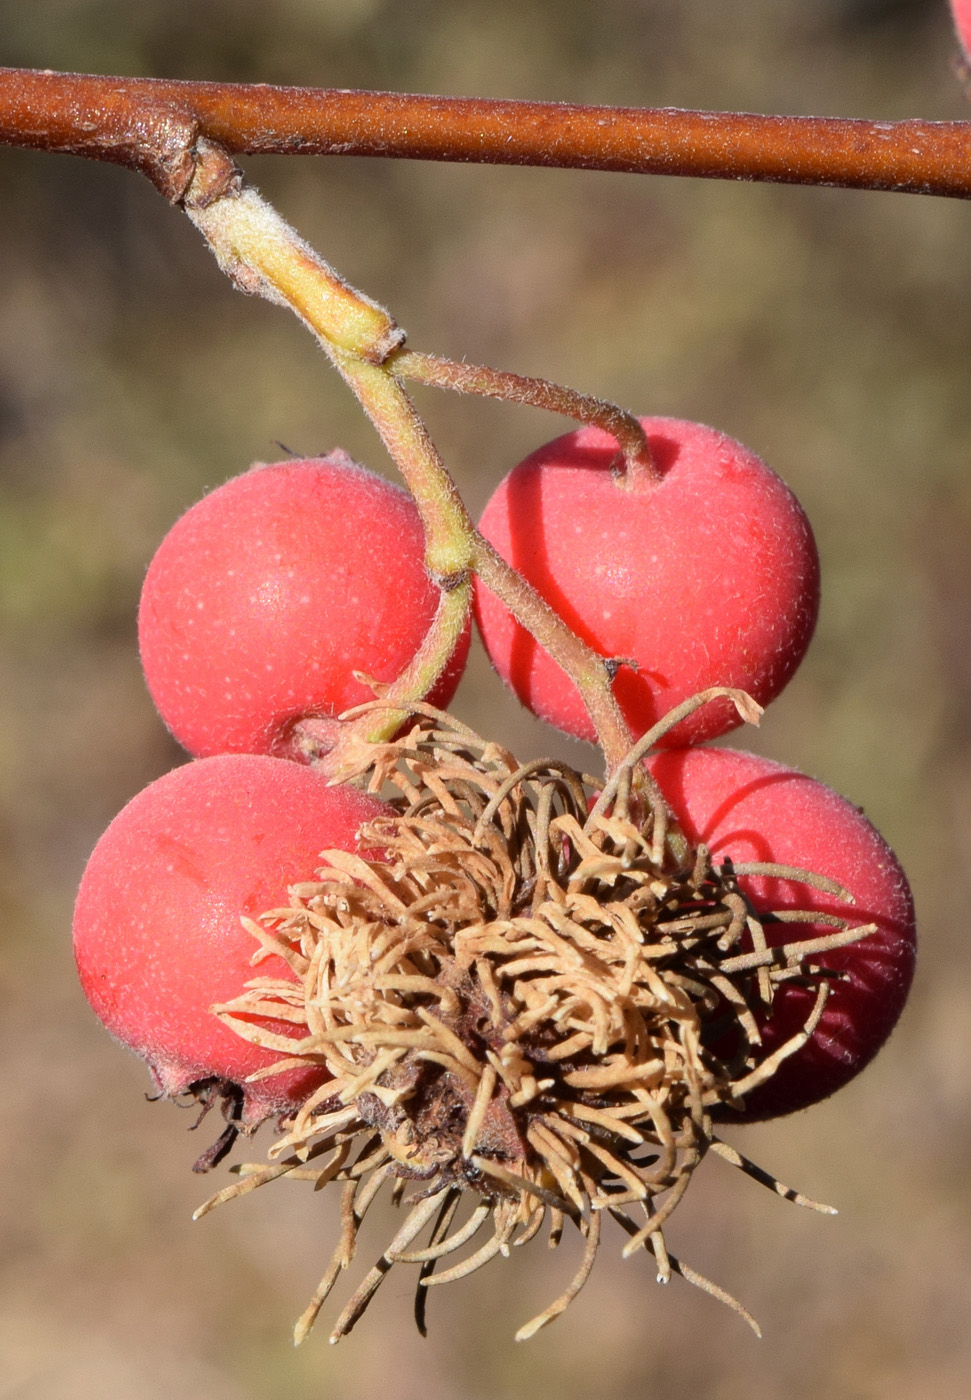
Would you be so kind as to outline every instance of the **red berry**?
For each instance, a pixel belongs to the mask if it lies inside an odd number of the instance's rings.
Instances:
[[[951,0],[953,18],[958,37],[966,59],[971,62],[971,0]]]
[[[740,884],[759,912],[789,908],[813,909],[877,926],[876,931],[856,943],[820,955],[819,962],[846,975],[834,981],[820,1022],[808,1043],[782,1063],[774,1077],[748,1095],[744,1119],[770,1118],[816,1103],[847,1083],[873,1058],[891,1032],[907,998],[913,972],[916,936],[914,906],[907,880],[893,852],[858,808],[818,781],[770,760],[733,750],[700,747],[668,751],[650,757],[649,764],[687,837],[708,846],[715,861],[768,862],[798,867],[835,879],[855,897],[852,905],[800,883],[774,878],[740,877]],[[763,1049],[769,1054],[801,1029],[813,1006],[816,988],[789,983],[777,990],[769,1019],[762,1021]],[[825,926],[769,922],[764,929],[770,946],[826,933]],[[737,1117],[729,1109],[721,1117]]]
[[[209,1077],[244,1088],[244,1122],[254,1122],[299,1103],[325,1076],[317,1069],[285,1071],[245,1086],[246,1076],[281,1059],[280,1054],[246,1042],[211,1014],[210,1006],[239,996],[250,978],[290,976],[286,963],[274,955],[252,966],[257,944],[240,920],[286,904],[288,885],[312,878],[325,848],[355,849],[360,824],[387,810],[377,799],[350,787],[329,786],[316,769],[263,756],[224,755],[191,762],[164,775],[130,801],[98,841],[81,881],[74,917],[75,954],[85,996],[109,1031],[146,1061],[160,1090],[172,1096]],[[294,1030],[282,1023],[275,1028],[284,1035]]]
[[[392,682],[421,647],[441,595],[423,567],[423,531],[414,502],[402,490],[355,465],[340,451],[324,458],[258,466],[206,495],[175,523],[154,557],[144,582],[139,615],[139,640],[147,684],[161,716],[177,739],[194,755],[245,752],[293,756],[289,744],[294,724],[307,717],[331,717],[374,696],[353,672]],[[430,696],[434,704],[447,705],[461,676],[469,641],[466,635]]]
[[[486,507],[480,526],[483,534],[584,640],[606,657],[631,659],[638,668],[621,667],[613,687],[629,725],[639,737],[677,703],[714,684],[741,687],[764,705],[781,691],[801,661],[815,626],[819,592],[818,559],[809,522],[791,491],[761,460],[736,441],[706,426],[674,419],[643,418],[660,481],[642,474],[626,486],[614,476],[617,443],[601,429],[588,427],[555,440],[528,457],[504,479]],[[543,719],[580,738],[595,738],[589,718],[574,684],[487,589],[476,586],[476,617],[492,662],[523,703]],[[676,726],[664,742],[677,745],[715,737],[740,723],[733,705],[720,699]]]

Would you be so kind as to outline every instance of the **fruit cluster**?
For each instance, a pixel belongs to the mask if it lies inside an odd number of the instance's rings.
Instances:
[[[744,445],[707,426],[674,419],[642,418],[655,472],[619,474],[615,442],[591,426],[557,439],[525,459],[505,478],[484,509],[481,531],[599,653],[618,662],[614,689],[636,739],[691,695],[719,685],[741,688],[763,706],[775,699],[795,672],[812,638],[819,606],[819,564],[813,533],[800,504],[781,479]],[[707,704],[659,736],[651,768],[685,832],[724,860],[769,862],[815,870],[837,880],[854,899],[861,922],[877,926],[865,941],[827,957],[838,976],[816,1033],[739,1111],[748,1117],[774,1117],[817,1102],[850,1080],[878,1051],[901,1013],[912,977],[915,923],[909,888],[896,858],[858,809],[818,782],[755,755],[699,746],[741,723],[737,709],[725,698]],[[579,738],[595,737],[574,684],[486,589],[476,593],[476,618],[491,660],[506,683],[534,713]],[[805,1018],[809,990],[793,986],[776,1001],[764,1033],[766,1048],[782,1045]],[[788,881],[745,881],[745,892],[760,911],[807,903],[807,892]],[[810,907],[832,913],[832,898],[809,892]]]
[[[470,640],[467,626],[402,733],[365,746],[355,780],[329,784],[324,760],[350,707],[373,706],[424,647],[441,595],[425,569],[423,530],[412,499],[339,454],[258,466],[209,494],[174,525],[147,572],[138,622],[145,677],[163,720],[195,759],[153,783],[121,812],[95,847],[78,895],[73,936],[84,993],[107,1028],[147,1062],[160,1093],[222,1104],[227,1129],[196,1166],[206,1170],[264,1118],[280,1119],[279,1161],[251,1184],[335,1150],[320,1176],[360,1183],[372,1158],[378,1179],[423,1180],[423,1199],[384,1258],[397,1258],[440,1205],[431,1247],[412,1255],[427,1286],[463,1189],[478,1190],[494,1220],[496,1254],[518,1226],[534,1234],[546,1212],[573,1215],[594,1252],[604,1208],[665,1266],[661,1226],[698,1162],[717,1143],[713,1123],[775,1116],[817,1102],[854,1077],[887,1038],[905,1001],[913,966],[915,913],[896,858],[859,810],[817,781],[753,755],[705,745],[775,698],[796,670],[814,630],[819,596],[818,560],[808,520],[785,484],[741,444],[697,423],[642,419],[650,456],[634,471],[602,428],[586,427],[538,450],[504,480],[483,513],[481,533],[585,643],[605,658],[634,745],[630,759],[595,789],[569,769],[517,762],[440,715],[459,682]],[[477,586],[474,615],[495,669],[534,713],[581,738],[595,737],[576,685],[491,592]],[[385,1269],[351,1303],[335,1335],[350,1329]],[[311,1315],[349,1258],[354,1233],[343,1241]],[[624,1214],[627,1201],[642,1204],[650,1229]],[[364,1142],[357,1168],[349,1162],[350,1140]]]
[[[196,759],[155,782],[126,805],[96,846],[81,882],[74,920],[75,952],[84,992],[108,1030],[145,1059],[161,1093],[220,1094],[233,1121],[248,1127],[301,1101],[321,1077],[305,1069],[250,1083],[249,1076],[280,1058],[240,1040],[209,1012],[213,1003],[237,995],[251,975],[252,937],[241,922],[284,898],[290,885],[313,874],[324,847],[355,848],[357,830],[382,804],[353,787],[332,785],[303,759],[335,730],[339,713],[374,696],[366,681],[391,681],[420,648],[436,608],[437,591],[423,567],[423,535],[417,511],[407,494],[336,452],[324,458],[257,465],[206,496],[177,521],[148,567],[139,609],[139,642],[148,687],[168,728]],[[469,642],[467,631],[429,698],[447,705],[461,677]],[[261,972],[280,971],[272,958]]]

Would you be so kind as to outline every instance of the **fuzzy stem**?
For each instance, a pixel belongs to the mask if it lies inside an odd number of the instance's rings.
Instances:
[[[629,750],[632,739],[611,688],[611,664],[581,641],[530,585],[492,547],[475,528],[410,399],[387,368],[363,364],[352,357],[332,350],[330,355],[375,424],[423,514],[441,538],[443,559],[453,550],[464,568],[473,570],[572,679],[581,693],[611,772]]]
[[[420,416],[399,381],[385,368],[372,365],[324,343],[333,362],[369,416],[416,501],[426,534],[426,566],[441,586],[446,586],[472,568],[474,527],[467,510]]]
[[[221,267],[240,290],[288,306],[332,349],[346,352],[373,363],[381,363],[405,338],[387,311],[345,282],[254,189],[244,186],[241,173],[224,150],[201,137],[195,146],[195,172],[183,200],[185,212],[208,241]]]
[[[397,381],[378,366],[405,337],[387,312],[343,281],[255,190],[243,186],[239,172],[225,152],[206,140],[198,141],[196,171],[184,201],[187,214],[209,243],[221,267],[240,289],[290,308],[313,332],[367,411],[413,494],[423,526],[425,566],[443,593],[435,619],[419,652],[387,693],[390,699],[406,703],[427,693],[446,665],[468,621],[470,606],[471,520],[422,423]],[[334,772],[341,771],[359,739],[390,739],[403,721],[405,714],[390,710],[354,721],[331,749]],[[298,747],[315,752],[324,736],[331,740],[336,729],[331,722],[321,727],[310,721],[294,736]]]
[[[452,603],[439,609],[433,636],[394,689],[393,701],[403,703],[422,693],[407,688],[427,679],[428,667],[453,649],[468,616],[468,576],[475,570],[575,682],[588,709],[611,771],[629,749],[631,739],[611,689],[611,664],[583,643],[477,532],[451,478],[411,401],[396,376],[384,364],[403,336],[386,312],[348,286],[254,190],[243,187],[239,172],[224,150],[202,139],[197,144],[195,173],[184,198],[185,211],[206,239],[222,267],[240,289],[291,308],[313,332],[370,417],[415,500],[425,532],[425,566],[445,594],[456,592]],[[392,714],[382,722],[369,721],[369,735],[389,737],[401,721]]]
[[[393,683],[379,690],[381,700],[391,708],[372,711],[344,720],[327,752],[319,756],[313,753],[313,734],[312,723],[306,727],[308,753],[312,755],[316,766],[335,784],[361,771],[361,746],[385,741],[397,734],[412,713],[409,702],[426,695],[432,689],[451,657],[457,641],[468,621],[472,594],[471,579],[467,577],[449,590],[442,590],[436,615],[418,652]],[[402,709],[392,708],[400,700]]]
[[[567,627],[544,599],[504,560],[483,536],[476,534],[473,568],[485,586],[489,588],[573,680],[582,696],[604,753],[609,776],[622,761],[634,742],[610,686],[614,669],[611,662],[591,649]]]
[[[612,403],[544,379],[462,362],[401,348],[391,353],[387,365],[396,375],[430,386],[532,406],[601,428],[616,439],[623,456],[625,479],[631,486],[638,477],[659,482],[660,475],[652,459],[644,430],[636,417]]]

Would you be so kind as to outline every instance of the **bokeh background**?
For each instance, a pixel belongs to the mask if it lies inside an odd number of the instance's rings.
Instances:
[[[611,1231],[593,1279],[568,1316],[522,1348],[511,1333],[554,1294],[574,1261],[533,1248],[431,1298],[429,1341],[411,1328],[411,1276],[391,1276],[363,1326],[334,1352],[324,1328],[296,1353],[289,1332],[332,1247],[337,1199],[282,1184],[192,1225],[189,1212],[211,1188],[188,1170],[201,1146],[176,1107],[145,1102],[146,1072],[104,1036],[75,986],[69,938],[72,895],[88,851],[110,818],[143,784],[184,758],[165,734],[141,685],[134,617],[142,571],[168,525],[198,495],[257,460],[342,446],[377,470],[392,472],[370,430],[304,331],[281,311],[234,294],[188,224],[134,174],[62,157],[0,149],[0,1397],[4,1400],[329,1400],[506,1400],[586,1397],[715,1400],[957,1400],[971,1389],[971,209],[942,199],[585,174],[345,160],[253,159],[249,173],[348,278],[391,306],[415,346],[556,378],[644,411],[708,420],[754,446],[800,494],[817,531],[825,571],[821,624],[806,664],[748,744],[811,771],[863,805],[900,854],[914,883],[924,942],[914,999],[884,1055],[858,1083],[808,1115],[734,1134],[739,1148],[842,1213],[834,1221],[789,1207],[718,1162],[705,1165],[670,1233],[680,1255],[737,1294],[761,1319],[765,1340],[679,1280],[659,1290],[646,1258],[623,1261]],[[943,0],[200,0],[37,0],[2,6],[0,63],[101,72],[895,118],[971,118],[953,69],[954,47]],[[566,425],[532,411],[420,393],[434,434],[475,510],[519,457]],[[522,717],[479,656],[459,694],[458,712],[528,755],[551,749],[591,758]]]

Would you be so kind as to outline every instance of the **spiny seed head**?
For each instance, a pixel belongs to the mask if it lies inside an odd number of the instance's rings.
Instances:
[[[362,829],[362,847],[381,852],[380,861],[332,850],[316,881],[292,887],[289,906],[267,912],[252,930],[266,952],[282,956],[298,981],[256,978],[241,997],[214,1010],[242,1036],[287,1055],[269,1074],[299,1065],[323,1065],[331,1076],[284,1124],[265,1166],[216,1196],[210,1205],[283,1174],[345,1182],[342,1235],[327,1275],[296,1331],[300,1340],[353,1252],[358,1224],[382,1183],[415,1183],[413,1211],[337,1322],[332,1341],[349,1331],[393,1262],[419,1263],[418,1326],[427,1287],[464,1276],[550,1224],[554,1242],[570,1218],[587,1240],[582,1267],[564,1294],[516,1335],[527,1337],[563,1310],[588,1276],[606,1211],[630,1234],[627,1253],[646,1246],[664,1279],[675,1270],[721,1297],[728,1297],[667,1253],[663,1228],[709,1148],[748,1170],[751,1166],[713,1135],[711,1106],[739,1103],[812,1033],[829,988],[814,960],[824,949],[867,932],[846,923],[828,936],[768,949],[761,923],[739,888],[730,863],[715,868],[703,846],[689,847],[635,753],[608,788],[552,760],[523,764],[450,718],[421,707],[407,736],[369,750],[368,781],[395,809]],[[766,1059],[757,1026],[779,983],[795,976],[818,985],[814,1009],[803,1031]],[[461,1249],[490,1219],[492,1236],[461,1263],[433,1275],[438,1260]],[[453,1219],[466,1192],[479,1199],[468,1220],[453,1230]],[[429,1223],[432,1237],[423,1249],[411,1245]],[[788,876],[832,888],[815,876],[788,870]],[[292,1037],[267,1028],[290,1022]]]

